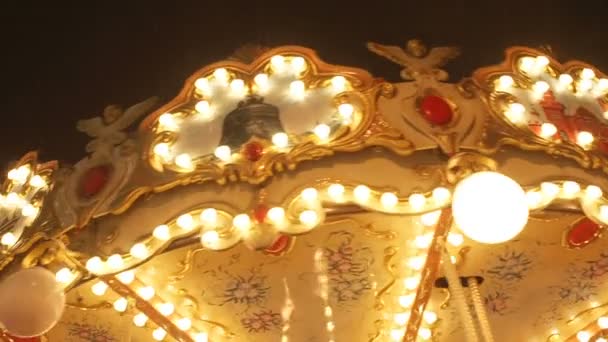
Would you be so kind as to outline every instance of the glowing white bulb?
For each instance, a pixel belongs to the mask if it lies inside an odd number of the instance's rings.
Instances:
[[[520,103],[510,103],[505,114],[510,121],[514,123],[517,123],[522,121],[523,120],[525,111],[526,111],[525,106]]]
[[[436,225],[438,221],[441,214],[441,211],[437,210],[435,211],[429,212],[422,215],[420,219],[421,219],[421,223],[425,226],[430,227]]]
[[[427,324],[434,324],[437,320],[438,318],[436,313],[431,311],[425,311],[423,315],[423,318]]]
[[[393,208],[397,205],[398,201],[398,199],[396,195],[392,193],[387,192],[382,194],[380,200],[382,204],[385,208]]]
[[[318,198],[318,191],[314,188],[305,188],[301,193],[302,199],[305,201],[309,202],[313,202],[317,200]]]
[[[597,84],[597,89],[600,94],[598,95],[601,95],[607,91],[608,89],[608,79],[604,78],[603,78],[599,80]]]
[[[314,227],[318,222],[318,216],[316,212],[312,210],[306,210],[302,212],[301,212],[299,216],[300,222],[304,225],[310,227]]]
[[[195,81],[195,87],[203,94],[209,96],[207,95],[211,95],[211,87],[208,79],[206,78],[200,78]]]
[[[331,84],[333,91],[338,93],[341,92],[345,91],[347,87],[347,81],[345,77],[341,76],[336,76],[331,79]]]
[[[204,332],[200,332],[202,333],[198,333],[193,336],[195,342],[208,342],[208,334]]]
[[[297,56],[296,57],[292,57],[290,63],[292,67],[293,70],[298,73],[303,71],[307,69],[306,61],[304,58]]]
[[[584,330],[580,330],[576,335],[578,341],[583,342],[589,342],[592,336],[590,332]]]
[[[162,303],[157,306],[158,311],[164,316],[168,316],[172,314],[174,314],[173,313],[175,309],[174,305],[172,303],[166,302],[168,303]]]
[[[234,95],[241,96],[245,95],[247,92],[247,90],[245,86],[244,80],[240,79],[235,79],[230,82],[230,87],[231,91]]]
[[[344,121],[350,121],[352,118],[354,111],[354,106],[351,104],[347,103],[343,103],[338,106],[338,112],[341,117]]]
[[[24,199],[18,194],[14,192],[10,192],[6,197],[6,203],[10,206],[16,207],[20,207],[23,205],[24,201]]]
[[[219,234],[217,231],[211,230],[213,231],[207,231],[202,234],[201,239],[201,240],[204,245],[211,246],[217,244],[220,238]]]
[[[159,115],[158,121],[160,125],[163,129],[172,130],[176,130],[177,128],[177,124],[172,114],[168,113],[165,113],[160,116]]]
[[[244,233],[248,231],[251,227],[251,221],[249,215],[245,214],[237,214],[233,219],[233,226],[242,233]]]
[[[541,126],[540,130],[540,134],[542,137],[547,139],[548,138],[552,137],[557,133],[557,129],[555,125],[551,123],[543,123]]]
[[[137,293],[143,299],[147,301],[153,298],[155,294],[155,292],[154,288],[150,286],[146,286],[139,289]]]
[[[29,184],[33,187],[36,188],[41,188],[46,186],[47,185],[45,180],[44,179],[44,178],[39,175],[34,175],[30,180]]]
[[[321,140],[326,140],[328,139],[331,132],[331,128],[328,125],[324,124],[318,124],[313,130],[314,134]]]
[[[508,89],[513,86],[514,82],[513,78],[511,76],[507,75],[503,75],[499,77],[498,82],[498,89],[504,90]]]
[[[418,336],[423,340],[427,340],[431,338],[432,337],[432,333],[430,329],[423,327],[421,327],[418,331]]]
[[[166,159],[168,159],[170,155],[170,149],[169,144],[165,143],[159,143],[154,146],[153,150],[154,154],[155,154],[160,157]]]
[[[574,197],[579,193],[581,189],[579,184],[575,182],[571,181],[565,181],[563,184],[563,194],[566,198],[570,198]]]
[[[180,228],[186,231],[188,231],[192,230],[195,226],[195,222],[193,216],[190,214],[183,214],[177,218],[176,223]]]
[[[608,342],[608,340],[606,338],[600,337],[596,339],[595,342]]]
[[[204,100],[196,103],[195,108],[196,111],[206,118],[210,118],[212,113],[210,104],[208,101]]]
[[[568,74],[561,74],[559,77],[559,82],[561,86],[565,88],[571,84],[572,84],[573,80],[572,76]]]
[[[149,256],[149,252],[145,244],[143,243],[137,243],[132,246],[130,250],[130,254],[134,257],[138,259],[144,259],[148,257]]]
[[[267,216],[270,221],[271,222],[275,224],[280,224],[284,222],[285,218],[285,211],[283,208],[279,207],[274,207],[268,210]]]
[[[167,335],[167,333],[163,328],[159,327],[155,329],[152,334],[153,338],[157,341],[162,341]]]
[[[228,71],[224,68],[217,68],[213,73],[214,79],[223,84],[225,84],[227,83],[229,79],[229,75]]]
[[[446,189],[448,188],[438,187],[433,190],[432,195],[433,199],[435,203],[440,205],[444,204],[448,202],[451,196],[450,190]]]
[[[257,74],[254,78],[254,81],[260,91],[264,91],[268,89],[269,85],[269,79],[268,75],[264,73],[259,73],[261,74]]]
[[[417,236],[414,241],[414,243],[417,248],[424,249],[428,248],[431,244],[433,239],[433,235],[429,233],[426,234]]]
[[[541,191],[543,195],[547,197],[552,198],[556,197],[558,195],[560,190],[558,185],[555,184],[550,182],[545,182],[541,183]]]
[[[170,234],[169,227],[166,225],[158,225],[153,231],[153,236],[157,239],[162,241],[166,241],[170,239]]]
[[[88,259],[85,266],[87,270],[93,273],[99,273],[103,268],[103,262],[101,258],[97,256],[91,257],[93,258]]]
[[[600,217],[604,223],[608,223],[608,205],[601,205],[599,209],[599,213]]]
[[[138,313],[138,314],[134,316],[133,321],[134,325],[138,327],[144,327],[146,324],[148,320],[148,317],[143,313]]]
[[[596,200],[602,197],[603,195],[602,189],[597,186],[593,185],[590,185],[586,187],[585,194],[587,198],[592,200]]]
[[[536,62],[535,58],[526,56],[528,57],[523,57],[519,59],[519,69],[527,73],[531,73],[535,68]]]
[[[273,69],[273,70],[278,71],[282,70],[285,66],[285,59],[283,56],[279,55],[276,55],[271,58],[270,63]]]
[[[583,147],[588,147],[593,143],[594,139],[593,135],[589,132],[585,131],[580,131],[582,132],[578,132],[576,138],[577,144]]]
[[[215,149],[214,154],[216,157],[224,162],[229,162],[232,158],[232,153],[230,147],[226,145],[222,145],[220,146],[219,146]]]
[[[542,202],[542,195],[540,192],[536,191],[529,191],[526,193],[526,197],[527,203],[529,208],[537,208]]]
[[[414,270],[421,270],[424,266],[426,262],[426,258],[423,256],[415,256],[417,257],[413,257],[408,260],[408,266]]]
[[[405,313],[401,313],[395,314],[394,318],[394,322],[398,325],[400,326],[404,326],[408,322],[410,314],[408,313],[410,312],[403,312]]]
[[[95,283],[91,288],[92,293],[97,296],[103,296],[106,292],[108,288],[108,285],[104,282],[100,281],[100,282]]]
[[[415,296],[412,292],[412,294],[410,294],[402,296],[399,297],[399,304],[404,308],[409,308],[413,303],[415,299]]]
[[[283,132],[278,132],[280,133],[275,133],[272,137],[272,141],[275,146],[279,148],[286,148],[289,144],[289,139],[287,134]]]
[[[297,99],[301,99],[304,97],[306,89],[304,82],[300,80],[296,80],[296,81],[291,82],[289,86],[290,95],[295,98]]]
[[[421,194],[416,193],[409,196],[409,203],[412,208],[413,209],[417,211],[421,210],[425,205],[426,201],[426,200],[425,196]]]
[[[206,208],[201,212],[200,217],[202,224],[207,227],[211,227],[213,228],[216,226],[218,218],[218,214],[216,209],[212,208]]]
[[[121,255],[117,254],[112,254],[107,260],[107,264],[111,267],[115,269],[118,269],[123,267],[124,265],[124,261]]]
[[[22,209],[21,212],[24,217],[33,217],[37,216],[38,212],[39,212],[39,208],[35,207],[34,206],[30,204],[26,204]]]
[[[6,232],[8,233],[3,234],[1,240],[0,238],[0,243],[5,246],[10,247],[14,245],[17,241],[17,239],[15,235],[11,232]]]
[[[544,56],[540,55],[542,56],[537,56],[535,60],[535,67],[541,71],[548,66],[550,62],[548,58],[545,56]]]
[[[532,87],[532,89],[537,95],[541,96],[545,94],[550,88],[549,84],[547,82],[543,81],[537,81]]]
[[[367,186],[363,185],[358,185],[354,190],[354,196],[356,201],[360,203],[365,203],[369,200],[371,193],[371,191]]]
[[[394,341],[401,341],[404,335],[404,330],[400,329],[392,329],[390,332],[391,339]]]
[[[125,312],[128,306],[128,300],[122,297],[121,297],[114,302],[113,306],[116,311],[121,312]]]
[[[72,272],[69,268],[63,267],[65,268],[60,269],[56,274],[56,278],[57,282],[61,283],[66,284],[72,281],[74,276]]]
[[[328,194],[332,200],[337,201],[341,201],[344,195],[345,189],[343,185],[339,184],[336,183],[329,186],[327,192],[328,190]]]
[[[409,290],[413,290],[417,288],[420,282],[420,281],[419,277],[415,276],[413,277],[409,277],[404,280],[404,284],[405,288]]]
[[[448,235],[447,239],[448,243],[455,247],[457,247],[463,244],[464,242],[464,238],[462,234],[450,232]]]
[[[597,321],[598,326],[602,329],[608,329],[608,317],[604,316],[600,317],[599,317]]]
[[[194,168],[191,157],[186,153],[184,153],[179,155],[175,158],[175,162],[177,166],[181,168],[190,170]]]
[[[583,93],[588,91],[592,89],[593,85],[593,81],[590,79],[583,79],[579,81],[577,85],[577,90],[578,90]]]
[[[192,323],[190,319],[185,317],[183,318],[181,318],[176,321],[176,325],[180,330],[185,331],[189,330],[192,326]]]
[[[117,274],[116,277],[120,282],[127,285],[132,283],[135,279],[135,275],[134,271],[130,270],[128,271],[127,271]]]
[[[583,68],[585,69],[582,69],[580,76],[583,79],[592,79],[595,77],[595,73],[592,69],[588,68]]]

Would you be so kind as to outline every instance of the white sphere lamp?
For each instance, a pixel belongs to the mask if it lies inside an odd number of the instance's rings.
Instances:
[[[453,195],[452,208],[455,225],[469,238],[480,243],[493,244],[505,242],[512,239],[520,233],[526,225],[529,213],[525,193],[521,186],[511,178],[496,172],[484,171],[470,175],[458,183]]]

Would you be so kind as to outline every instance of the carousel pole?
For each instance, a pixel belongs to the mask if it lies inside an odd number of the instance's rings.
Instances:
[[[478,321],[481,329],[481,333],[484,338],[486,342],[494,342],[494,338],[492,333],[490,324],[485,307],[483,303],[479,289],[479,285],[477,280],[474,276],[467,279],[467,284],[470,290],[473,303]]]

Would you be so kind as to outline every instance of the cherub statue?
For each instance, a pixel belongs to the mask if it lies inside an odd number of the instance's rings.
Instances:
[[[450,60],[456,57],[460,54],[460,49],[455,47],[439,47],[428,50],[426,46],[419,40],[409,40],[404,48],[393,46],[383,45],[371,42],[367,44],[369,50],[394,62],[404,67],[401,72],[401,77],[406,80],[418,80],[426,76],[438,81],[444,81],[448,79],[448,73],[440,68]]]
[[[127,128],[142,116],[150,111],[158,101],[158,98],[152,97],[141,102],[125,110],[120,106],[114,105],[110,105],[105,108],[102,115],[94,118],[78,121],[77,125],[77,129],[94,138],[86,146],[86,151],[93,154],[105,153],[109,154],[115,146],[119,145],[127,140],[127,133],[122,131]]]

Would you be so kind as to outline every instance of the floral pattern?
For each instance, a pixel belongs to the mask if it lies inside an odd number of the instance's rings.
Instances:
[[[497,256],[497,261],[494,266],[488,269],[485,273],[497,280],[509,282],[522,280],[531,268],[532,262],[524,252],[516,252],[516,251],[507,249],[505,252]]]
[[[232,276],[233,279],[228,283],[223,295],[225,302],[231,302],[237,304],[244,304],[248,306],[253,305],[260,305],[267,297],[270,290],[270,287],[265,284],[265,277],[253,273],[248,276]]]
[[[282,322],[281,315],[270,310],[263,310],[252,314],[242,319],[241,320],[241,324],[247,329],[249,333],[255,333],[266,332],[280,326]]]
[[[484,297],[484,302],[489,311],[500,315],[504,315],[507,311],[509,307],[508,303],[511,298],[506,291],[500,290],[495,290]]]
[[[70,323],[68,327],[68,336],[75,338],[81,341],[94,342],[115,342],[118,340],[110,334],[109,330],[101,327],[89,325],[84,323]]]

